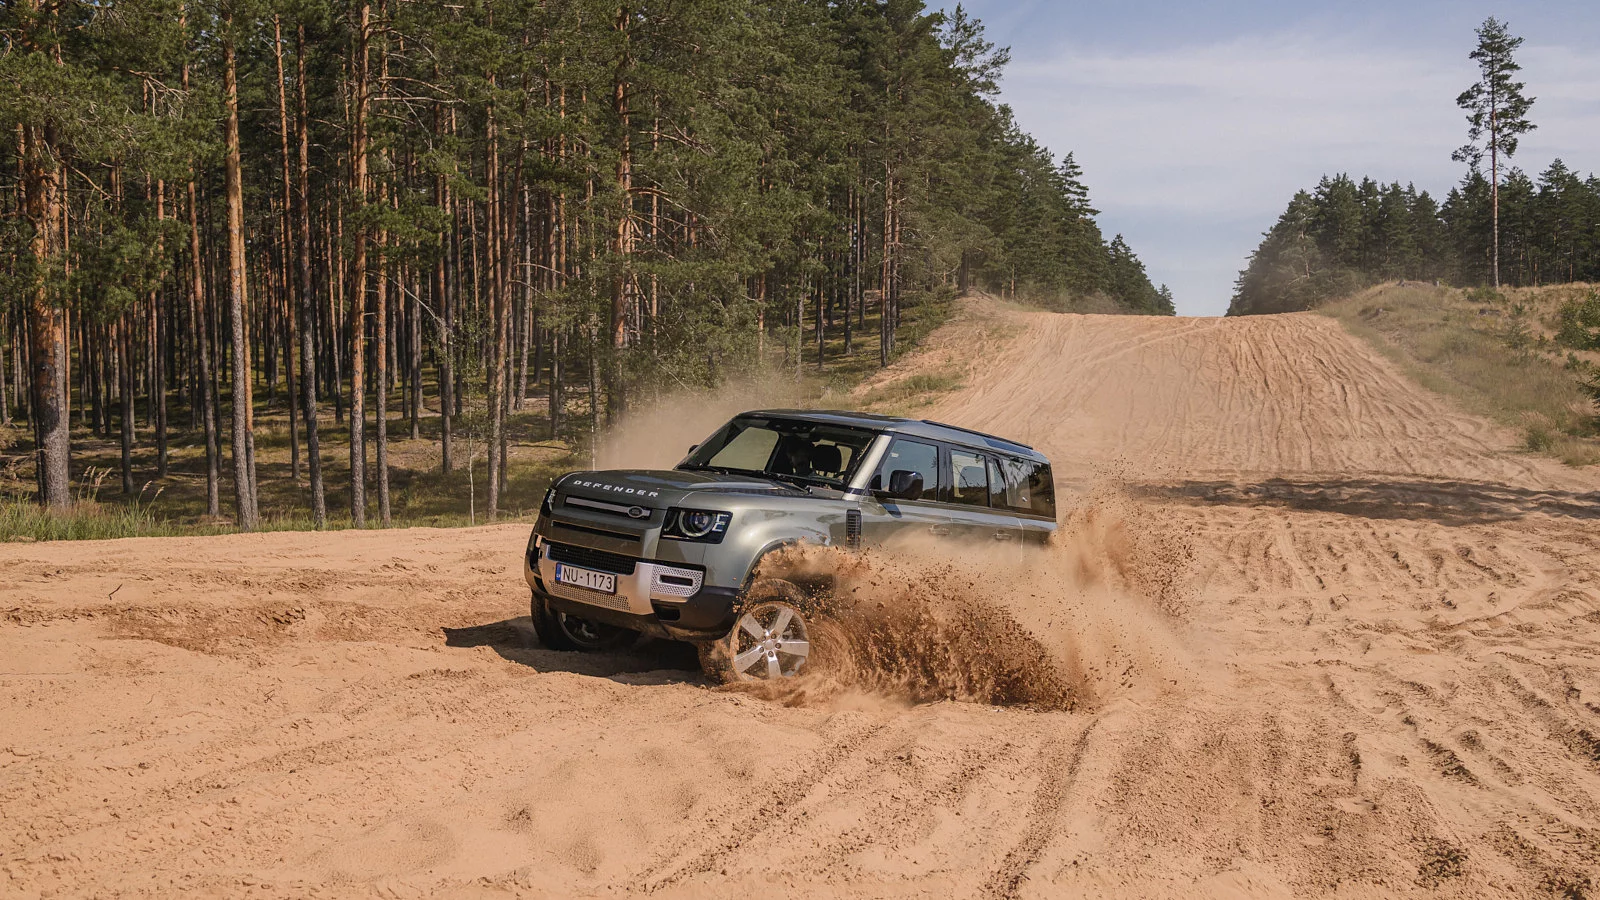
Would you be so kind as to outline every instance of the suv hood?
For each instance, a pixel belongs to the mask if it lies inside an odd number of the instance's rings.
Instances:
[[[561,494],[656,508],[667,506],[696,494],[756,493],[795,496],[808,496],[805,490],[782,482],[758,477],[717,473],[674,470],[609,470],[592,472],[578,472],[567,475],[556,483]]]

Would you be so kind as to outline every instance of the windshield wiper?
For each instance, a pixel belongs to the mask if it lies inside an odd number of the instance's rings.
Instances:
[[[677,468],[688,471],[704,471],[778,481],[805,489],[809,492],[813,484],[826,487],[832,486],[828,480],[812,476],[805,476],[794,474],[780,473],[697,464],[688,464]]]
[[[794,474],[767,473],[761,473],[761,477],[793,484],[804,489],[809,493],[813,484],[824,487],[832,487],[831,483],[827,480],[814,476],[805,476]]]

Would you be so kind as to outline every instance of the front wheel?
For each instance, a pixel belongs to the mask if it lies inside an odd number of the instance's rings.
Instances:
[[[544,599],[534,593],[531,603],[531,616],[534,629],[541,643],[548,649],[566,651],[600,652],[621,649],[638,638],[638,633],[632,630],[574,616],[552,609]]]
[[[700,662],[708,678],[725,683],[772,681],[794,677],[813,664],[812,623],[808,621],[809,604],[801,590],[791,583],[776,579],[762,579],[753,585],[730,633],[717,641],[700,645]]]

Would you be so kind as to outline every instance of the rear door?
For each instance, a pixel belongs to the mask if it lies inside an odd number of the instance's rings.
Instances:
[[[1000,464],[1004,480],[1004,496],[995,499],[995,505],[1006,508],[1017,515],[1022,531],[1021,537],[1024,546],[1043,546],[1048,542],[1057,524],[1057,513],[1052,469],[1048,463],[1010,457],[1000,457]]]
[[[1002,558],[1009,559],[1019,555],[1022,535],[1021,523],[1015,514],[1004,508],[1004,479],[994,455],[958,446],[949,446],[944,451],[944,470],[951,489],[943,496],[950,511],[952,536],[980,552],[997,551]]]
[[[895,436],[869,483],[870,496],[862,501],[862,539],[865,544],[882,546],[894,542],[949,534],[951,516],[940,503],[940,448],[934,443]],[[923,476],[924,490],[919,500],[890,499],[886,494],[896,471],[917,472]]]

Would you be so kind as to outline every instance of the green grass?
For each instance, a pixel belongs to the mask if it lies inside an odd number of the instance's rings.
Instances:
[[[959,389],[963,382],[959,374],[947,372],[917,373],[892,382],[871,392],[865,399],[864,405],[872,408],[889,412],[897,411],[902,412],[930,404],[941,395]]]
[[[1559,352],[1547,334],[1545,307],[1562,302],[1571,289],[1526,289],[1502,295],[1432,287],[1384,285],[1320,307],[1319,312],[1337,318],[1348,330],[1372,344],[1428,389],[1455,399],[1470,410],[1518,430],[1525,450],[1555,457],[1572,466],[1600,464],[1600,435],[1595,406],[1581,388],[1581,372],[1568,366],[1566,351]]]

